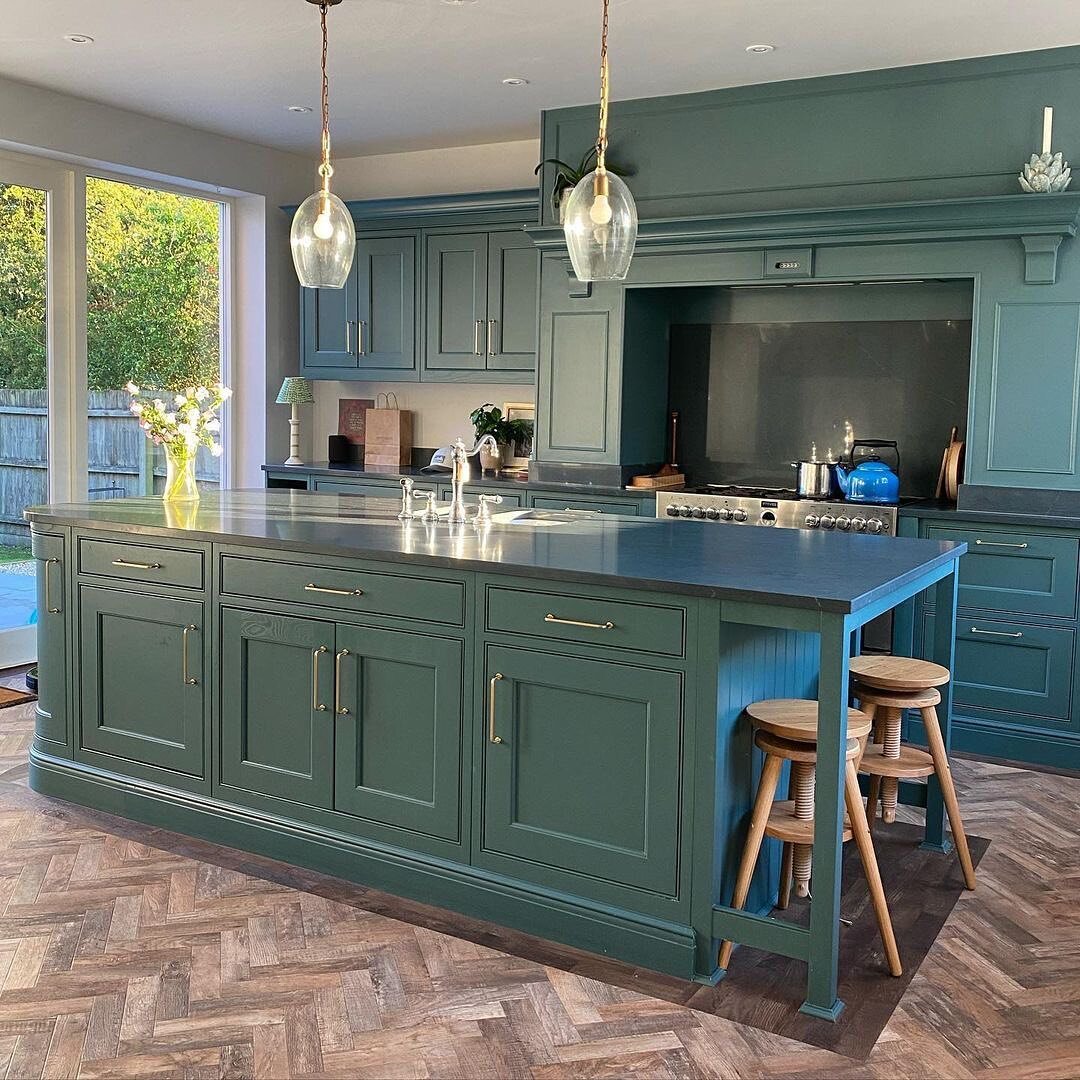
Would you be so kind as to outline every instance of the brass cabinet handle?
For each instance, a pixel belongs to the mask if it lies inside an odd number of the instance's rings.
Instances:
[[[62,613],[62,608],[53,606],[51,598],[51,589],[49,567],[52,565],[61,563],[61,559],[57,557],[52,557],[45,561],[43,570],[44,578],[45,606],[48,613],[53,614],[57,614]]]
[[[576,509],[569,506],[564,507],[564,512],[584,514],[602,514],[605,512],[600,509],[587,509],[589,510]]]
[[[334,710],[337,715],[349,715],[350,711],[348,707],[341,706],[341,664],[342,658],[351,655],[349,649],[343,649],[335,655],[334,682]]]
[[[489,356],[496,356],[495,341],[495,331],[498,320],[490,319],[487,323],[487,351]]]
[[[500,744],[503,742],[502,738],[495,733],[496,684],[504,678],[503,674],[496,672],[489,681],[489,698],[488,702],[489,722],[489,741],[494,744]]]
[[[366,356],[365,336],[366,321],[361,319],[358,323],[358,356]]]
[[[554,624],[601,630],[609,630],[614,629],[615,625],[613,622],[609,621],[602,623],[583,621],[561,618],[549,613],[544,616],[545,622]]]
[[[351,337],[352,321],[347,319],[345,320],[345,350],[346,354],[351,355],[353,350],[352,351]]]
[[[1015,639],[1023,638],[1023,632],[1015,632],[1011,633],[1007,632],[984,630],[973,626],[969,629],[971,633],[987,636],[994,636]]]
[[[341,589],[319,586],[314,583],[307,583],[304,587],[305,591],[322,594],[347,597],[358,597],[363,595],[363,590],[359,589]]]
[[[189,635],[198,631],[198,627],[194,624],[189,624],[183,627],[182,634],[182,674],[184,684],[188,686],[194,686],[198,684],[198,679],[190,674],[189,667]]]
[[[319,695],[318,686],[319,662],[319,657],[329,651],[328,646],[322,645],[312,650],[312,711],[327,712],[327,706],[320,703],[318,699]]]
[[[1026,542],[1018,543],[992,542],[976,539],[975,542],[976,546],[981,546],[1022,550],[1028,548],[1029,544]]]
[[[120,558],[112,560],[112,565],[129,569],[150,570],[159,570],[163,568],[163,564],[159,563],[144,563],[129,561]]]
[[[480,356],[484,356],[481,343],[481,337],[483,320],[476,320],[474,331],[474,354]]]

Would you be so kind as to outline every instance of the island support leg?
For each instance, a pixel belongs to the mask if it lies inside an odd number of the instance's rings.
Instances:
[[[807,996],[799,1011],[818,1018],[835,1020],[844,1006],[837,996],[844,792],[846,762],[849,661],[851,634],[846,618],[840,615],[822,615],[820,635],[820,670],[818,694],[817,773],[814,806],[814,849]]]
[[[950,671],[954,672],[955,646],[955,626],[957,599],[957,575],[955,571],[941,579],[935,587],[935,611],[932,659]],[[927,792],[924,841],[920,845],[923,849],[946,853],[954,847],[944,834],[945,807],[941,787],[936,774],[931,774],[927,781]],[[952,680],[938,689],[942,699],[937,710],[942,738],[946,753],[951,743],[952,711]]]

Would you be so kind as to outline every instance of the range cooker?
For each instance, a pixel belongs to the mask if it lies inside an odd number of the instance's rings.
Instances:
[[[897,507],[816,500],[800,498],[793,489],[758,488],[737,486],[708,485],[683,491],[661,491],[657,493],[656,516],[749,526],[759,526],[849,532],[896,536]]]

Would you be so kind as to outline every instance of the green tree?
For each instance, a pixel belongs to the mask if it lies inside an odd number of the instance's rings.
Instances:
[[[96,178],[87,179],[87,333],[89,384],[91,390],[120,389],[129,381],[170,390],[219,379],[219,205],[208,201]],[[0,185],[0,386],[35,389],[45,386],[45,206],[43,194],[29,189]]]

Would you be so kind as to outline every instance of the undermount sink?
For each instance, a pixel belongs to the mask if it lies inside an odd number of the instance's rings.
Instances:
[[[532,527],[551,527],[595,518],[597,513],[590,511],[562,511],[531,509],[517,509],[491,514],[492,523],[502,525],[524,525]]]

